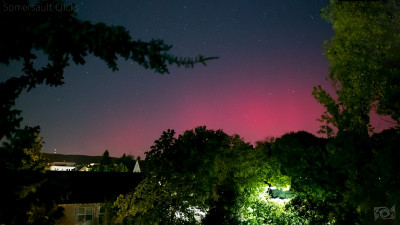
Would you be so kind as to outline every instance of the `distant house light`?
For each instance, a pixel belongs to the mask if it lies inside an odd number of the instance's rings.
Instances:
[[[74,162],[53,162],[52,164],[51,162],[50,170],[53,171],[75,171],[76,167],[76,163]]]

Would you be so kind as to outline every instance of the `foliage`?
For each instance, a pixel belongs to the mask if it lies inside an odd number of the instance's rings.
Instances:
[[[168,53],[172,46],[166,44],[161,40],[153,40],[146,42],[133,40],[129,33],[125,28],[118,26],[108,26],[103,23],[93,24],[87,21],[80,21],[73,10],[3,10],[0,15],[0,26],[3,33],[0,37],[0,62],[8,65],[12,60],[23,61],[22,76],[17,75],[0,84],[2,92],[1,98],[0,133],[0,138],[9,137],[19,126],[22,119],[19,115],[20,111],[11,108],[15,105],[15,100],[24,89],[30,90],[44,83],[51,86],[58,86],[63,84],[64,70],[71,62],[82,66],[85,62],[84,57],[91,54],[105,61],[112,70],[117,70],[117,56],[134,61],[145,68],[149,68],[159,73],[169,73],[168,65],[192,67],[198,62],[205,65],[205,61],[217,58],[199,56],[195,58],[179,58]],[[29,9],[40,8],[73,8],[73,6],[64,6],[62,1],[54,0],[41,0],[35,5],[30,5],[27,0],[5,1],[4,5],[12,6]],[[40,51],[48,57],[49,64],[39,69],[34,67],[34,61],[37,57],[35,52]]]
[[[266,201],[258,200],[254,201],[252,205],[247,212],[243,217],[247,219],[242,222],[242,224],[260,225],[269,224],[279,225],[298,224],[308,224],[307,220],[303,219],[304,218],[299,217],[295,211],[291,211],[284,206],[276,203],[272,201]]]
[[[202,219],[201,224],[262,224],[262,221],[286,221],[279,224],[286,224],[291,220],[297,221],[299,218],[293,213],[285,212],[274,203],[265,201],[269,196],[265,189],[272,184],[281,187],[285,187],[290,184],[290,178],[279,173],[277,162],[269,159],[273,138],[260,143],[254,148],[237,135],[229,136],[220,130],[208,130],[204,127],[198,127],[192,130],[187,130],[176,139],[174,130],[169,130],[163,133],[146,155],[147,172],[146,177],[133,192],[126,195],[121,195],[114,204],[118,217],[118,222],[132,224],[196,224]],[[247,210],[253,208],[252,213]]]
[[[3,143],[0,149],[0,179],[2,179],[0,213],[0,223],[13,224],[52,224],[57,217],[61,216],[60,211],[54,204],[53,200],[49,198],[44,199],[43,197],[49,193],[44,192],[42,186],[45,181],[44,176],[44,172],[46,167],[46,163],[41,154],[43,140],[38,134],[38,128],[32,128],[26,127],[19,130]]]
[[[121,195],[114,204],[119,222],[130,224],[197,224],[199,213],[203,219],[201,224],[366,224],[370,224],[373,206],[394,204],[399,198],[398,183],[395,173],[399,168],[392,161],[398,156],[394,148],[399,140],[398,133],[394,130],[375,135],[371,139],[373,153],[371,162],[362,166],[355,156],[357,145],[353,143],[357,136],[345,135],[330,139],[318,138],[306,132],[289,133],[275,140],[271,139],[258,142],[256,148],[243,141],[238,135],[230,136],[218,131],[208,130],[204,126],[187,131],[176,139],[174,130],[166,130],[147,154],[146,161],[150,166],[145,178],[134,191],[126,195]],[[282,199],[291,199],[288,204],[278,203]],[[281,189],[289,185],[290,193]],[[358,175],[351,171],[358,170]],[[378,181],[382,185],[374,185]],[[272,185],[279,189],[271,189]],[[393,188],[386,187],[393,184]],[[385,198],[380,197],[385,193]]]
[[[400,79],[399,55],[400,37],[400,15],[397,1],[343,1],[331,0],[330,5],[323,10],[323,15],[333,26],[336,35],[330,41],[325,43],[325,53],[331,63],[329,77],[337,91],[337,96],[336,100],[319,86],[314,88],[313,95],[328,111],[320,118],[326,122],[321,131],[331,135],[334,129],[330,125],[337,127],[339,132],[346,131],[354,131],[365,134],[369,127],[371,110],[375,110],[379,115],[390,115],[399,125],[400,119]]]
[[[114,171],[114,165],[113,165],[111,157],[109,155],[109,151],[107,150],[105,150],[100,161],[100,164],[98,166],[94,166],[92,169],[92,171],[97,172],[110,172]]]
[[[287,133],[276,140],[272,147],[272,158],[275,158],[281,165],[280,170],[282,174],[291,177],[291,191],[294,196],[287,207],[288,210],[294,212],[311,224],[367,224],[374,220],[369,220],[374,206],[373,202],[379,199],[379,193],[385,191],[382,189],[376,189],[376,172],[380,171],[385,173],[380,166],[375,163],[376,156],[368,154],[368,151],[360,152],[357,150],[362,147],[359,143],[367,143],[360,139],[359,135],[354,133],[348,133],[329,139],[318,138],[311,134],[305,132]],[[380,204],[387,204],[383,200]],[[364,219],[363,215],[368,215]],[[376,192],[370,192],[371,189]]]
[[[311,134],[303,131],[295,133],[292,132],[284,135],[276,140],[273,144],[271,158],[275,160],[280,165],[279,170],[282,174],[291,177],[291,183],[290,190],[294,195],[294,199],[291,200],[287,208],[290,211],[294,211],[312,224],[319,224],[329,222],[329,217],[323,216],[329,214],[330,209],[324,208],[330,204],[325,204],[336,197],[332,193],[337,181],[333,170],[329,164],[329,154],[325,148],[327,141],[326,139],[318,138]],[[323,207],[310,203],[312,202],[324,202]]]
[[[399,126],[400,120],[400,79],[399,55],[400,37],[400,22],[398,1],[343,1],[331,0],[330,5],[323,10],[323,15],[333,26],[336,35],[329,41],[325,43],[326,55],[331,63],[329,78],[333,83],[338,98],[334,98],[319,86],[314,88],[313,95],[326,109],[320,120],[325,123],[321,128],[321,133],[326,133],[330,139],[327,143],[321,159],[321,168],[312,168],[306,172],[315,178],[308,183],[316,185],[307,190],[308,184],[301,184],[298,189],[298,196],[292,202],[303,207],[303,214],[316,218],[325,215],[331,223],[344,224],[367,224],[372,223],[373,207],[380,205],[387,205],[393,203],[386,196],[390,195],[394,199],[398,199],[398,192],[388,187],[393,184],[398,185],[396,176],[393,172],[396,163],[386,157],[394,154],[391,149],[395,146],[390,145],[383,139],[375,139],[378,137],[393,138],[397,136],[396,131],[390,132],[386,131],[381,134],[373,134],[373,130],[370,124],[370,113],[374,111],[381,115],[389,115]],[[312,170],[316,173],[322,173],[319,177],[311,174]],[[324,177],[329,179],[323,182]],[[315,193],[309,194],[314,189]],[[383,184],[389,185],[384,188]],[[318,199],[318,192],[321,198]]]
[[[109,155],[109,151],[107,150],[105,150],[100,161],[100,165],[102,165],[107,166],[112,165],[112,160],[110,156]]]
[[[370,138],[371,151],[371,155],[368,160],[363,160],[363,166],[356,178],[358,178],[354,184],[350,186],[354,197],[354,201],[357,205],[357,210],[360,216],[361,224],[372,224],[371,219],[371,214],[373,214],[373,207],[377,207],[384,206],[389,208],[397,204],[400,200],[400,193],[399,189],[400,185],[400,178],[398,174],[400,167],[397,160],[399,158],[400,154],[398,147],[400,143],[400,134],[398,129],[390,129],[374,135]]]
[[[134,160],[133,156],[129,155],[128,156],[124,153],[121,158],[119,158],[115,160],[115,164],[112,162],[114,161],[109,155],[109,151],[105,150],[100,160],[100,164],[95,166],[91,167],[91,171],[96,172],[132,172],[136,161]]]
[[[19,130],[8,139],[2,143],[0,154],[2,155],[1,160],[0,167],[1,171],[18,171],[29,170],[41,172],[44,172],[45,168],[45,161],[41,155],[42,146],[43,142],[41,137],[39,135],[39,127],[30,128],[32,127],[25,127]]]
[[[211,197],[210,174],[210,169],[214,155],[223,147],[228,147],[228,136],[221,131],[208,130],[204,127],[198,127],[193,130],[186,131],[177,138],[174,137],[175,133],[172,129],[162,133],[160,138],[156,140],[150,151],[146,153],[146,159],[147,171],[146,178],[139,185],[134,192],[126,196],[120,196],[113,206],[118,209],[118,221],[146,221],[147,224],[165,224],[196,223],[195,216],[197,210],[203,211],[206,210],[206,200]],[[128,209],[123,207],[129,203]]]
[[[219,185],[217,190],[221,195],[222,200],[231,199],[231,204],[216,205],[217,210],[229,209],[227,215],[229,215],[233,222],[229,220],[225,218],[220,224],[230,224],[234,223],[239,224],[262,224],[266,221],[277,221],[278,217],[285,218],[288,214],[284,212],[273,202],[269,202],[270,196],[267,190],[272,186],[281,188],[290,185],[290,178],[281,174],[279,170],[279,166],[274,159],[270,159],[271,148],[275,138],[267,138],[266,140],[257,142],[256,149],[246,143],[238,136],[234,135],[231,140],[234,142],[242,142],[242,145],[225,150],[222,154],[217,155],[215,161],[215,168]],[[231,190],[231,196],[226,196],[227,191]],[[212,214],[210,212],[208,216],[212,218]],[[269,211],[264,212],[265,208]]]
[[[2,92],[0,99],[1,106],[0,123],[0,138],[5,136],[9,137],[19,126],[22,119],[19,115],[20,111],[13,108],[16,99],[24,89],[30,90],[44,83],[51,86],[58,86],[63,84],[64,70],[72,62],[78,65],[85,64],[84,56],[91,54],[105,61],[111,70],[117,70],[117,56],[136,62],[145,68],[149,68],[159,73],[168,73],[168,65],[174,64],[178,66],[192,67],[197,63],[205,64],[207,60],[214,59],[215,57],[206,58],[201,55],[195,59],[187,58],[179,58],[168,53],[172,46],[166,44],[161,40],[153,40],[146,42],[133,40],[129,33],[125,28],[118,26],[108,26],[103,23],[93,24],[87,21],[80,21],[73,10],[26,10],[10,11],[4,10],[0,16],[0,26],[3,33],[0,37],[0,63],[8,64],[13,60],[23,61],[23,75],[15,76],[0,84]],[[37,57],[33,51],[34,50],[43,52],[48,58],[49,63],[40,69],[34,68],[34,61]],[[49,7],[56,8],[63,4],[60,0],[41,0],[34,7]],[[4,4],[30,7],[26,0],[17,2],[8,0]]]
[[[118,165],[114,167],[114,172],[133,172],[129,170],[125,165],[126,164],[121,163],[119,164]]]
[[[125,167],[127,171],[132,172],[134,168],[136,160],[135,160],[133,155],[127,155],[124,153],[121,158],[117,159],[116,162],[118,165],[118,167]]]
[[[259,184],[264,184],[265,177],[261,167],[257,167],[258,163],[256,162],[263,162],[262,159],[266,157],[260,153],[262,151],[255,151],[251,145],[245,142],[237,135],[229,136],[230,147],[222,150],[219,154],[215,155],[212,173],[214,177],[213,186],[213,197],[209,203],[209,211],[203,221],[204,224],[212,224],[218,220],[218,224],[240,224],[240,219],[239,215],[241,210],[248,205],[248,197],[253,187]],[[258,161],[253,160],[257,157],[260,157]]]
[[[286,134],[276,140],[271,138],[257,142],[256,149],[244,141],[237,135],[229,136],[223,133],[207,130],[203,126],[183,133],[176,139],[174,130],[169,130],[163,134],[148,153],[147,163],[151,166],[146,177],[133,192],[120,196],[114,204],[118,217],[118,221],[130,224],[196,224],[196,209],[205,213],[201,224],[370,224],[375,223],[372,217],[374,207],[395,205],[400,199],[399,187],[400,183],[397,173],[400,169],[395,160],[399,157],[397,149],[400,139],[398,129],[387,130],[368,139],[370,150],[363,153],[358,151],[366,141],[361,139],[357,133],[348,133],[328,139],[317,137],[304,131]],[[290,191],[284,191],[283,187],[290,187]]]
[[[393,206],[400,197],[398,189],[400,181],[396,172],[400,169],[396,161],[399,155],[396,147],[400,139],[398,130],[392,129],[374,135],[366,141],[356,133],[347,132],[346,135],[340,135],[330,139],[318,138],[306,132],[288,133],[277,139],[272,146],[271,158],[276,160],[280,165],[279,170],[281,174],[291,177],[291,186],[290,191],[293,197],[285,209],[297,215],[294,219],[302,218],[308,224],[373,224],[374,207],[385,206]]]

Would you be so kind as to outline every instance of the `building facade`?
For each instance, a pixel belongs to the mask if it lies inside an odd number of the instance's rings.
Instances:
[[[60,204],[60,206],[64,208],[64,216],[56,221],[55,225],[115,225],[112,215],[112,203],[76,203],[74,204]]]

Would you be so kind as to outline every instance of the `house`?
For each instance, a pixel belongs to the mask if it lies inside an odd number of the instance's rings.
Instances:
[[[48,171],[46,174],[49,180],[50,180],[55,184],[63,184],[61,188],[59,187],[58,193],[62,196],[56,204],[64,209],[64,216],[56,221],[55,225],[100,225],[105,224],[110,225],[114,225],[113,212],[111,207],[113,203],[120,194],[125,194],[135,189],[142,179],[142,173],[111,172],[97,172],[61,171],[63,172]]]
[[[111,209],[112,203],[79,203],[75,204],[60,204],[59,206],[64,208],[64,217],[63,217],[56,221],[55,225],[113,225],[114,223]]]
[[[84,165],[85,166],[81,166],[78,170],[78,171],[85,172],[90,171],[90,168],[89,167]]]
[[[53,162],[52,164],[51,162],[50,169],[52,171],[75,171],[76,167],[76,163],[74,162]]]

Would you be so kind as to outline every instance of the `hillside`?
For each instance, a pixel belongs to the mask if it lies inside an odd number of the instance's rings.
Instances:
[[[43,157],[50,162],[74,162],[79,165],[82,165],[92,163],[99,163],[102,157],[103,156],[97,156],[77,155],[69,155],[59,154],[43,153]],[[113,157],[111,157],[112,161],[115,162],[117,158]]]

